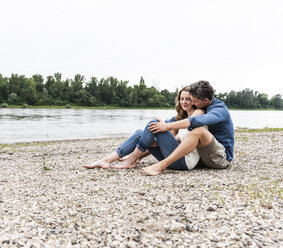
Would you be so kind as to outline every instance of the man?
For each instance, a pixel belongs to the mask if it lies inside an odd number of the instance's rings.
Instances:
[[[190,93],[192,102],[197,108],[206,109],[206,114],[188,118],[183,120],[167,123],[163,121],[151,123],[149,129],[152,133],[163,132],[172,129],[182,129],[187,128],[191,131],[175,150],[165,159],[151,166],[141,169],[148,175],[157,175],[162,173],[168,166],[191,152],[196,148],[198,150],[202,164],[208,167],[222,169],[226,168],[233,159],[234,139],[234,129],[232,120],[226,104],[214,97],[214,91],[211,85],[206,81],[200,81],[190,85],[189,93]],[[208,129],[204,127],[208,125]]]

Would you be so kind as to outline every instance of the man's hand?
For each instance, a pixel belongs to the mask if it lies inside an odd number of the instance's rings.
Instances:
[[[149,128],[148,128],[151,132],[156,133],[160,132],[164,132],[168,130],[169,130],[169,129],[166,122],[161,120],[157,118],[156,118],[159,122],[150,123],[149,126]]]

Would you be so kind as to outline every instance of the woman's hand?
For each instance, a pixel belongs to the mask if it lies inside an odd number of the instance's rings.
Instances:
[[[158,122],[154,122],[149,124],[149,128],[148,128],[151,132],[156,133],[160,132],[164,132],[168,130],[167,124],[166,122],[161,120],[157,118],[155,118],[159,121]]]

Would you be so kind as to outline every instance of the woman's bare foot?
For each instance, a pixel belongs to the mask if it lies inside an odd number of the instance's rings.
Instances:
[[[130,155],[127,155],[123,157],[118,159],[119,162],[125,161]]]
[[[86,165],[82,165],[82,167],[90,169],[98,167],[98,168],[102,168],[106,169],[111,167],[111,164],[108,162],[106,162],[101,159],[101,160],[96,161],[92,163]]]
[[[115,165],[111,166],[111,168],[118,169],[132,168],[136,168],[138,164],[139,161],[131,162],[127,159],[123,161],[119,163],[118,163]]]
[[[106,169],[111,167],[111,163],[118,160],[119,158],[119,156],[117,152],[118,151],[114,151],[101,159],[92,163],[85,165],[82,166],[85,168],[92,169],[97,167]]]
[[[153,176],[158,175],[162,173],[164,169],[163,170],[163,166],[162,162],[158,162],[160,163],[157,163],[148,167],[146,167],[142,168],[142,171],[148,175]]]

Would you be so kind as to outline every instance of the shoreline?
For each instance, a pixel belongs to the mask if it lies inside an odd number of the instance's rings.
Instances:
[[[0,157],[0,247],[14,246],[57,247],[175,247],[243,247],[247,246],[278,247],[283,246],[282,222],[281,209],[282,203],[283,131],[276,132],[255,132],[235,133],[235,156],[230,168],[223,170],[200,168],[189,171],[176,171],[166,170],[163,174],[153,177],[145,176],[139,169],[157,162],[153,157],[144,158],[137,169],[120,170],[110,169],[85,169],[80,166],[102,157],[112,151],[124,141],[126,137],[33,142],[2,145]]]

